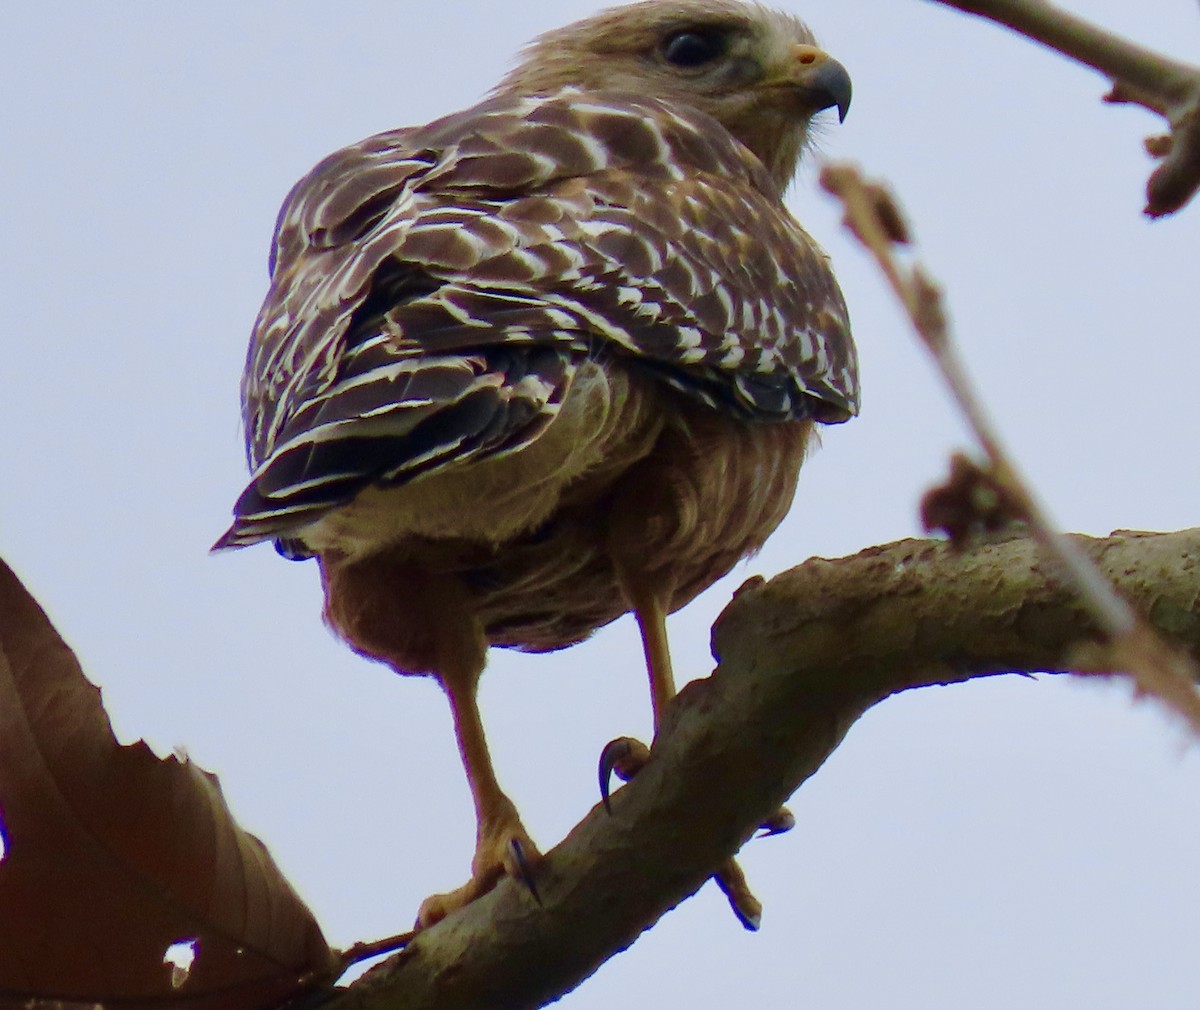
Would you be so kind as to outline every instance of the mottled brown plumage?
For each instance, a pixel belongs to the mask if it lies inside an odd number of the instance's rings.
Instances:
[[[294,188],[279,216],[269,291],[252,336],[243,391],[251,477],[220,548],[273,539],[288,556],[318,558],[326,594],[326,620],[353,648],[402,672],[435,675],[447,690],[480,823],[472,878],[461,890],[426,901],[419,918],[426,925],[493,886],[499,875],[537,864],[537,850],[494,777],[474,699],[489,644],[539,651],[565,647],[633,609],[644,633],[656,718],[674,690],[662,621],[761,545],[787,512],[814,422],[845,421],[857,408],[856,362],[844,306],[824,255],[780,203],[815,111],[849,103],[849,78],[790,16],[725,0],[648,0],[554,32],[531,44],[522,62],[484,103],[428,125],[381,134],[329,157]]]

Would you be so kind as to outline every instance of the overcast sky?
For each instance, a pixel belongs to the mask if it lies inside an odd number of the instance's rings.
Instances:
[[[123,741],[144,736],[163,753],[178,745],[219,775],[237,818],[265,841],[337,946],[405,929],[422,897],[464,880],[473,844],[473,819],[444,701],[433,682],[399,678],[354,656],[322,627],[316,567],[284,562],[268,547],[208,557],[245,479],[236,393],[249,329],[266,287],[266,251],[276,211],[289,186],[326,152],[382,129],[423,121],[478,100],[530,36],[598,9],[593,0],[530,0],[517,4],[227,0],[90,2],[9,4],[0,36],[0,288],[5,391],[0,397],[0,551],[32,588],[98,683]],[[892,698],[865,716],[820,773],[794,797],[795,832],[747,847],[743,865],[766,908],[761,934],[744,934],[711,884],[563,1001],[569,1009],[739,1005],[764,999],[820,1009],[1194,1008],[1200,982],[1200,759],[1177,726],[1122,685],[1006,678]],[[821,130],[824,156],[853,159],[894,183],[914,223],[926,263],[945,284],[965,355],[1006,435],[1064,527],[1090,533],[1196,525],[1200,488],[1195,446],[1200,325],[1195,300],[1200,207],[1155,224],[1140,217],[1149,114],[1100,104],[1103,80],[1030,43],[922,0],[811,0],[793,6],[855,78],[854,104],[846,124]],[[864,391],[862,418],[831,431],[803,475],[796,507],[765,550],[671,621],[676,666],[688,678],[709,672],[708,627],[742,578],[916,534],[915,503],[965,436],[874,270],[844,236],[810,169],[791,191],[791,208],[834,257],[859,339]],[[547,657],[494,653],[481,698],[499,773],[541,846],[551,848],[595,802],[595,758],[612,736],[649,733],[649,707],[634,624],[626,618],[582,646]],[[1076,11],[1187,60],[1198,52],[1200,15],[1193,0],[1075,0]]]

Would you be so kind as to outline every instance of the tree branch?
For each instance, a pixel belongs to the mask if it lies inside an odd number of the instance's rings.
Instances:
[[[548,857],[538,883],[542,906],[512,880],[432,929],[334,998],[336,1010],[537,1007],[570,990],[701,885],[797,787],[818,769],[859,716],[875,703],[901,690],[1001,673],[1064,669],[1070,654],[1097,633],[1073,590],[1040,565],[1036,545],[1022,537],[957,553],[941,542],[909,539],[834,561],[817,559],[736,595],[713,629],[719,665],[710,678],[688,685],[673,704],[645,770],[614,795],[612,817],[597,805]],[[1162,534],[1122,533],[1105,539],[1075,538],[1150,623],[1194,653],[1200,652],[1200,590],[1194,572],[1200,557],[1200,529]]]
[[[1000,23],[1106,75],[1114,84],[1107,101],[1136,103],[1161,115],[1171,127],[1171,136],[1147,139],[1147,152],[1164,160],[1148,179],[1146,214],[1156,217],[1174,212],[1186,204],[1200,187],[1200,68],[1166,57],[1103,29],[1042,0],[934,0],[944,5]]]

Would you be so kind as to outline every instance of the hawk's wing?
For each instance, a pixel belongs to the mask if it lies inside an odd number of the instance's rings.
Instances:
[[[374,483],[399,482],[433,469],[517,449],[533,440],[555,416],[581,358],[609,355],[651,369],[666,383],[722,409],[763,420],[804,417],[842,421],[857,410],[856,363],[843,301],[824,255],[780,204],[760,163],[713,119],[644,97],[567,90],[548,97],[498,98],[424,127],[381,134],[327,158],[293,189],[280,214],[272,260],[272,283],[252,338],[242,392],[253,480],[235,507],[236,523],[217,546],[237,546],[290,533]]]

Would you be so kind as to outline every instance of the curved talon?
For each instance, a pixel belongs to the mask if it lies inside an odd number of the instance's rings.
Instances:
[[[600,792],[605,811],[611,815],[610,792],[611,777],[615,773],[622,781],[627,782],[643,767],[649,757],[649,750],[642,742],[630,737],[620,737],[609,742],[603,749],[599,760],[598,773]]]
[[[541,905],[542,903],[531,868],[526,858],[523,847],[519,839],[513,837],[509,844],[517,870],[517,876],[527,888],[537,903]]]
[[[766,837],[787,832],[795,827],[796,819],[789,809],[781,806],[776,812],[759,825],[760,834],[756,837]]]
[[[713,878],[725,895],[733,911],[745,929],[753,932],[758,931],[761,925],[762,905],[750,890],[743,872],[735,860],[731,858],[715,873]]]
[[[761,906],[756,901],[757,910],[754,911],[744,910],[742,906],[730,897],[730,905],[736,916],[747,931],[752,932],[756,932],[760,930],[761,926]]]
[[[631,749],[628,738],[619,738],[611,741],[603,748],[600,756],[598,768],[599,785],[602,802],[606,812],[611,816],[610,789],[611,777],[621,757],[627,756]]]

